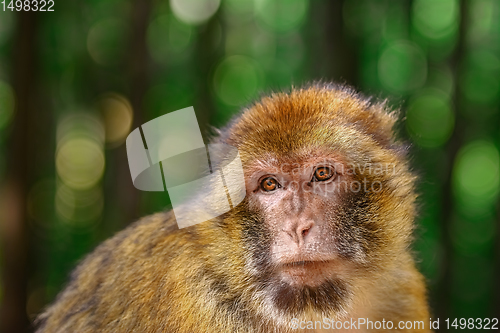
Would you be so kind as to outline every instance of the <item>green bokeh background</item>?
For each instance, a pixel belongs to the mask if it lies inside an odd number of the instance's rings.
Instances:
[[[346,83],[403,109],[400,136],[412,143],[411,154],[415,172],[419,174],[420,212],[414,247],[419,266],[428,281],[433,318],[500,318],[500,245],[498,236],[500,175],[500,2],[496,0],[215,0],[123,0],[55,1],[50,12],[16,11],[20,2],[7,0],[0,4],[0,332],[30,332],[29,322],[59,292],[73,266],[96,245],[141,216],[167,208],[170,202],[166,193],[139,192],[131,184],[124,143],[127,134],[141,124],[166,113],[193,105],[205,138],[248,103],[262,94],[317,80]]]

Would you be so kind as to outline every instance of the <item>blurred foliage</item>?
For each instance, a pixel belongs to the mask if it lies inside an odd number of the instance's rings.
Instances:
[[[500,317],[500,290],[495,280],[500,276],[499,242],[500,132],[500,2],[494,0],[334,0],[155,0],[97,0],[55,3],[54,12],[30,14],[0,9],[0,165],[1,205],[0,252],[1,265],[0,312],[4,330],[15,327],[17,317],[31,318],[60,291],[72,266],[100,242],[142,215],[169,208],[168,194],[140,192],[132,187],[123,143],[129,132],[140,124],[171,111],[193,105],[207,141],[212,133],[211,126],[223,126],[231,116],[264,92],[289,88],[313,80],[345,82],[370,95],[388,99],[391,104],[406,111],[400,134],[413,143],[412,159],[416,172],[420,174],[420,213],[415,248],[421,269],[427,277],[434,317]],[[16,149],[15,141],[24,137],[22,149]],[[22,50],[29,46],[35,51],[27,53]],[[27,166],[17,173],[16,165]],[[19,208],[19,216],[9,213]]]

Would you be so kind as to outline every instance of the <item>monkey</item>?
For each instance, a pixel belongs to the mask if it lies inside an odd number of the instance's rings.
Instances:
[[[142,218],[100,245],[80,263],[71,274],[67,285],[35,321],[36,333],[87,332],[155,332],[188,333],[236,332],[245,333],[284,332],[379,332],[430,332],[425,279],[417,269],[411,248],[417,212],[416,178],[409,165],[408,146],[394,130],[399,111],[388,106],[388,102],[366,97],[349,86],[330,83],[314,83],[267,95],[245,108],[214,136],[213,141],[238,148],[244,172],[246,196],[242,202],[220,216],[186,228],[178,229],[173,211],[166,211]],[[196,214],[196,202],[192,202],[192,210]]]

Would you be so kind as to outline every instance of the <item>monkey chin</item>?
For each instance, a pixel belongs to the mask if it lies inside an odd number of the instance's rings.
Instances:
[[[309,260],[294,261],[282,264],[277,267],[275,273],[276,279],[271,293],[275,306],[282,311],[291,315],[295,316],[308,310],[312,310],[318,313],[335,313],[341,310],[345,305],[349,298],[348,286],[336,271],[339,265],[338,261],[334,260],[319,260],[317,261]]]
[[[295,316],[310,310],[320,313],[336,313],[344,307],[349,297],[349,290],[348,285],[344,279],[343,275],[345,269],[344,264],[337,256],[314,256],[290,255],[292,256],[282,257],[275,262],[274,271],[274,283],[272,283],[271,295],[275,306],[285,313]]]

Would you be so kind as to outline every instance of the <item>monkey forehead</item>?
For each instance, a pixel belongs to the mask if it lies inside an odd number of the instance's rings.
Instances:
[[[322,147],[315,147],[314,149],[308,148],[291,152],[263,152],[254,158],[249,158],[243,159],[243,165],[246,173],[254,174],[263,171],[270,173],[281,173],[292,174],[307,172],[320,165],[330,165],[340,169],[340,168],[348,165],[346,158],[341,154],[330,149],[322,149]]]
[[[292,152],[310,145],[330,145],[336,142],[341,144],[350,139],[352,131],[342,131],[346,128],[352,129],[357,133],[356,137],[364,136],[382,146],[389,146],[393,141],[393,133],[392,128],[397,117],[386,108],[386,104],[372,102],[346,87],[322,85],[316,85],[300,89],[293,89],[288,93],[276,93],[262,99],[246,110],[229,126],[225,141],[248,153],[255,151]]]

